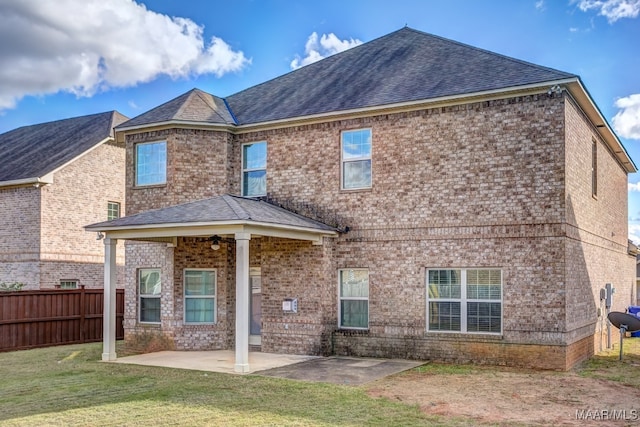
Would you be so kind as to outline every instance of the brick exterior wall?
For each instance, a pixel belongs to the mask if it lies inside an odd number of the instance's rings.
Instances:
[[[17,282],[24,283],[27,288],[37,288],[40,280],[39,258],[40,242],[40,207],[41,199],[40,195],[41,189],[31,186],[16,188],[0,188],[0,215],[2,222],[0,229],[0,282],[12,283]]]
[[[107,220],[107,205],[108,201],[121,203],[121,215],[125,215],[125,178],[123,173],[125,161],[125,149],[114,144],[104,144],[87,153],[55,173],[52,184],[37,188],[31,186],[0,191],[0,209],[8,221],[0,229],[0,281],[19,281],[26,284],[25,289],[52,288],[59,284],[61,280],[74,280],[87,287],[102,287],[104,270],[104,243],[95,239],[97,234],[86,232],[83,227],[90,224]],[[124,244],[120,243],[117,261],[119,267],[118,286],[124,287]]]
[[[225,132],[199,130],[169,129],[160,131],[146,132],[130,135],[126,139],[126,182],[127,214],[129,215],[152,209],[174,205],[227,193],[236,193],[239,186],[239,177],[235,179],[235,168],[240,165],[231,159],[233,152],[231,135]],[[135,187],[135,147],[137,143],[167,141],[167,185]]]
[[[307,242],[271,238],[251,239],[251,265],[262,266],[262,351],[310,354],[347,354],[365,356],[448,360],[565,370],[594,352],[597,329],[596,290],[610,280],[623,296],[629,294],[628,284],[635,276],[633,259],[626,255],[626,174],[601,142],[598,160],[602,178],[597,202],[590,194],[590,156],[593,130],[566,94],[528,96],[247,133],[230,136],[219,132],[172,130],[127,135],[127,205],[138,211],[240,190],[240,144],[267,140],[267,198],[297,212],[340,227],[349,226],[350,231],[317,247]],[[204,244],[180,238],[173,255],[173,288],[162,329],[183,349],[233,347],[235,302],[234,250],[213,252]],[[503,274],[502,335],[433,333],[426,331],[426,269],[431,268],[486,268],[500,268]],[[217,268],[219,273],[218,324],[189,330],[182,322],[182,269],[186,267]],[[372,189],[357,191],[340,190],[340,131],[361,128],[372,129]],[[369,272],[369,327],[367,331],[338,330],[338,270],[342,268],[367,268]],[[167,139],[168,148],[168,184],[157,188],[133,189],[133,147],[135,142]],[[282,313],[282,299],[299,298],[299,313]],[[137,261],[128,249],[127,258],[133,267]],[[128,273],[127,289],[137,286]],[[135,333],[137,323],[129,321],[129,333]],[[208,155],[193,156],[199,150]]]

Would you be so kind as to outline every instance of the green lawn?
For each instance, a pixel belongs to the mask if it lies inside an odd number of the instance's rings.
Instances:
[[[362,388],[295,381],[249,375],[241,376],[216,373],[98,362],[101,355],[101,343],[57,347],[0,354],[0,426],[81,425],[111,425],[115,426],[158,425],[186,426],[203,425],[278,425],[320,426],[325,425],[355,426],[362,425],[405,426],[430,424],[459,425],[455,420],[442,420],[422,414],[417,407],[368,397]]]
[[[398,426],[433,425],[456,426],[478,424],[474,419],[427,416],[417,406],[368,396],[365,387],[355,387],[297,381],[250,375],[243,376],[174,369],[98,362],[101,356],[101,343],[0,353],[0,426],[145,426],[149,425],[192,426],[218,425],[231,426],[271,425],[276,426]],[[617,381],[640,389],[640,339],[625,340],[625,359],[620,364],[617,349],[595,357],[575,370],[581,376]],[[414,369],[415,373],[426,375],[471,374],[480,368],[469,365],[446,365],[433,363]],[[483,372],[501,368],[482,367]],[[576,373],[557,373],[562,376]]]

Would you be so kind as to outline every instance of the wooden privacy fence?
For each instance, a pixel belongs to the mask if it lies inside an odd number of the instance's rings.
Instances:
[[[102,289],[81,289],[66,290],[56,289],[10,292],[0,292],[0,351],[6,351],[58,345],[101,341],[103,336],[103,307],[104,295]],[[123,321],[124,303],[124,289],[116,289],[116,339],[124,339]]]

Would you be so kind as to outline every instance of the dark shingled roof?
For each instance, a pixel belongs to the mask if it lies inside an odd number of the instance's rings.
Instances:
[[[201,117],[193,116],[191,120],[209,123],[233,123],[241,125],[293,118],[303,116],[475,93],[485,91],[548,82],[577,77],[576,75],[532,64],[405,27],[394,32],[230,96],[224,100],[215,97],[217,114]],[[171,120],[186,120],[178,112],[181,106],[189,107],[193,100],[193,93],[205,94],[200,91],[191,91],[124,124],[122,128]],[[226,114],[222,112],[225,102],[229,108]]]
[[[266,223],[283,226],[301,227],[309,229],[332,232],[337,230],[330,226],[294,213],[264,201],[226,194],[211,198],[144,212],[116,219],[87,226],[87,229],[101,230],[110,227],[123,227],[149,225],[184,224],[195,223],[209,223],[231,221],[243,221],[261,223]]]
[[[72,118],[18,128],[0,135],[0,182],[42,177],[64,165],[110,136],[113,137],[113,128],[128,119],[116,111],[110,111],[102,113]]]
[[[171,121],[182,121],[215,124],[236,124],[235,120],[223,99],[212,95],[198,89],[193,89],[184,94],[126,122],[126,127]]]

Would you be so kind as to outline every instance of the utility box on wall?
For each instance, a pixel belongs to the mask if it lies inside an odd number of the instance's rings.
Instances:
[[[285,313],[297,313],[298,309],[298,302],[297,298],[285,298],[282,304],[282,308]]]

